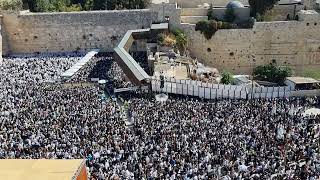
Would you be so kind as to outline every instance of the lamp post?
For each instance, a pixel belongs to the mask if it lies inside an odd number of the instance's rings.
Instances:
[[[165,22],[168,23],[168,30],[170,30],[169,21],[170,21],[170,17],[169,16],[165,16]]]
[[[165,4],[166,3],[162,2],[162,6],[163,14],[162,13],[163,17],[163,22],[165,20],[165,16],[164,12]]]
[[[251,113],[253,113],[253,97],[254,83],[254,72],[255,62],[256,60],[254,55],[252,55],[253,60],[252,61],[253,65],[252,69],[253,67],[252,72],[252,77],[251,82],[252,80],[251,85],[252,83],[251,92]]]
[[[251,85],[252,83],[251,95],[251,99],[253,99],[253,95],[254,83],[254,72],[255,64],[256,60],[254,56],[252,54],[253,59],[252,64],[253,62],[253,66],[252,69],[253,67],[252,73],[252,77],[251,82],[252,80]]]
[[[165,16],[165,22],[169,23],[170,19],[170,17],[169,16]]]

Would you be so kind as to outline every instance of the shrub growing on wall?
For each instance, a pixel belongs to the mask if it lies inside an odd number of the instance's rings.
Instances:
[[[208,20],[210,21],[199,21],[196,25],[195,29],[196,31],[200,31],[204,35],[206,39],[211,39],[214,34],[220,29],[229,29],[234,28],[230,23],[226,22],[217,21],[213,20]]]
[[[212,20],[208,21],[201,21],[197,23],[195,29],[196,31],[200,31],[204,35],[206,39],[212,39],[210,38],[214,35],[218,28],[217,28],[218,26],[216,21]]]
[[[183,54],[185,51],[187,47],[188,41],[187,35],[181,30],[179,29],[174,29],[170,32],[172,33],[164,33],[158,34],[157,39],[158,44],[164,46],[171,47],[175,47]]]
[[[163,33],[159,34],[157,38],[158,40],[158,44],[163,46],[172,47],[175,45],[176,45],[176,39],[174,35],[170,33]]]
[[[174,35],[176,39],[176,45],[180,52],[183,54],[186,50],[188,42],[188,38],[187,36],[182,30],[178,29],[174,29],[173,31],[172,29],[172,32]]]

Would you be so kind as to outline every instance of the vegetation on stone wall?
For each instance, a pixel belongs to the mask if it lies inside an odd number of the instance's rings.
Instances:
[[[104,10],[127,9],[143,9],[147,7],[147,6],[150,2],[150,0],[28,0],[28,4],[30,11],[35,12],[51,12],[58,11],[56,12],[73,11],[81,11],[100,10]]]
[[[22,0],[0,0],[0,10],[21,10],[23,6]]]
[[[178,29],[174,29],[169,33],[162,33],[158,35],[158,44],[162,46],[173,47],[174,49],[174,47],[178,50],[183,54],[186,50],[188,42],[188,38],[184,32],[182,30]]]
[[[162,46],[173,47],[175,44],[176,46],[176,40],[175,36],[171,33],[162,33],[158,34],[158,44]]]
[[[174,35],[176,39],[176,45],[179,51],[180,51],[183,55],[186,50],[188,42],[188,38],[187,36],[182,30],[178,29],[174,29],[173,31],[172,29],[172,32]]]
[[[277,66],[273,63],[271,64],[266,65],[262,66],[259,66],[255,68],[253,74],[254,78],[259,80],[272,82],[280,84],[283,84],[286,78],[292,75],[292,70],[288,67]]]
[[[220,83],[225,84],[231,84],[233,80],[233,74],[229,72],[225,71],[222,73],[222,77]]]
[[[218,21],[212,20],[208,20],[210,21],[199,21],[196,25],[195,29],[196,31],[200,31],[204,35],[206,39],[211,39],[214,34],[220,29],[229,29],[233,28],[232,24],[231,24],[227,22]]]
[[[273,8],[274,6],[279,0],[249,0],[249,4],[251,8],[251,16],[253,17],[257,17],[257,15],[263,16],[267,10],[269,10]]]
[[[200,31],[204,35],[206,39],[211,39],[214,34],[220,29],[240,29],[246,28],[244,29],[252,28],[254,24],[254,19],[252,18],[249,19],[244,21],[239,21],[236,23],[234,23],[236,16],[233,8],[227,8],[225,12],[225,14],[222,20],[217,20],[219,19],[215,17],[212,4],[211,4],[209,9],[207,13],[208,19],[207,21],[199,21],[196,25],[195,29],[196,31]]]

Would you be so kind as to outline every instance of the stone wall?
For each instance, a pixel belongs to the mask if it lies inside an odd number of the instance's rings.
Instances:
[[[289,15],[290,19],[294,19],[297,14],[297,12],[303,9],[305,7],[302,5],[275,5],[273,9],[268,11],[266,15],[267,16],[273,21],[283,21],[287,20],[287,15]]]
[[[231,0],[170,0],[170,3],[177,3],[179,7],[186,8],[193,8],[198,6],[199,5],[203,5],[205,3],[209,4],[213,3],[213,6],[221,6],[225,7]],[[244,4],[242,5],[249,5],[248,2],[248,0],[237,0],[242,3]]]
[[[194,18],[193,16],[197,17],[198,16],[207,16],[208,10],[209,9],[203,8],[183,8],[181,12],[181,16],[185,16],[184,19],[184,21],[189,22],[191,22],[191,20],[187,20],[187,18]],[[250,9],[249,7],[246,7],[242,8],[234,8],[234,13],[236,16],[235,22],[239,22],[247,20],[250,18]],[[223,8],[213,8],[213,13],[216,18],[223,21],[227,8],[221,7]]]
[[[102,11],[82,12],[60,13],[28,13],[6,12],[2,12],[3,16],[3,30],[5,33],[6,41],[4,46],[8,47],[5,53],[20,53],[43,52],[73,51],[78,50],[84,50],[98,48],[104,51],[112,51],[113,49],[119,42],[127,30],[146,28],[150,27],[151,23],[158,20],[157,13],[150,10],[124,10],[122,11]]]
[[[2,29],[1,26],[2,28],[1,23],[1,16],[0,18],[0,64],[2,61]]]
[[[165,18],[166,16],[170,18],[169,22],[170,26],[170,27],[174,28],[179,27],[181,20],[180,16],[181,12],[181,9],[177,7],[178,6],[174,3],[166,3],[162,4],[153,4],[150,6],[150,10],[158,14],[157,18],[159,22],[161,22],[165,21]]]
[[[183,28],[189,36],[189,49],[192,56],[197,57],[200,62],[218,68],[220,71],[227,70],[237,73],[251,73],[254,66],[262,65],[274,62],[280,65],[289,65],[298,74],[308,69],[320,69],[320,38],[319,34],[320,30],[320,21],[290,21],[268,22],[263,22],[255,23],[253,29],[240,29],[220,30],[208,41],[199,31],[195,31],[195,25],[182,25]]]
[[[317,0],[304,0],[304,2],[303,3],[306,8],[306,9],[310,10],[311,8],[311,10],[317,8]]]

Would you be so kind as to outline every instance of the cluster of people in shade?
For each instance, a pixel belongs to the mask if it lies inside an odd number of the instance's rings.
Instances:
[[[97,56],[65,83],[58,82],[60,75],[80,59],[84,54],[74,53],[68,54],[21,56],[4,58],[0,66],[0,158],[21,159],[85,159],[90,178],[99,180],[112,179],[176,179],[193,180],[222,179],[226,180],[237,179],[304,179],[313,180],[320,179],[320,116],[313,115],[307,116],[303,115],[304,110],[320,105],[320,97],[301,98],[238,100],[233,99],[207,100],[183,96],[170,95],[166,102],[157,102],[153,96],[139,92],[129,92],[118,95],[128,103],[126,107],[110,99],[104,87],[91,82],[92,78],[106,79],[117,87],[127,87],[132,85],[127,82],[122,70],[110,56]],[[133,122],[129,126],[127,121]]]

